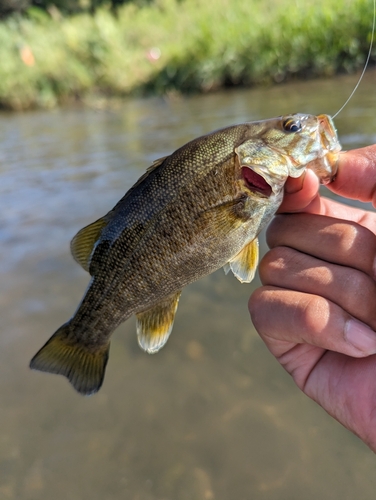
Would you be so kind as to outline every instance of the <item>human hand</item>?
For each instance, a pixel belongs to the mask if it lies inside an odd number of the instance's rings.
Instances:
[[[318,192],[318,182],[313,173],[308,170],[304,181],[291,178],[286,186],[286,196],[280,212],[305,212],[278,215],[268,228],[267,239],[270,250],[261,261],[259,269],[263,286],[254,292],[249,301],[249,307],[254,325],[269,349],[303,391],[346,427],[355,433],[376,452],[376,265],[376,214],[344,205],[320,196]],[[337,178],[327,188],[346,197],[376,204],[376,145],[341,154]]]

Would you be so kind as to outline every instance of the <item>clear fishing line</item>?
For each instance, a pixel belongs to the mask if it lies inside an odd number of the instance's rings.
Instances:
[[[372,29],[370,45],[366,61],[363,70],[355,87],[352,92],[348,98],[342,106],[333,116],[334,119],[341,112],[351,99],[359,86],[366,70],[369,62],[373,45],[374,36],[375,28],[376,6],[376,0],[373,0],[373,18]]]

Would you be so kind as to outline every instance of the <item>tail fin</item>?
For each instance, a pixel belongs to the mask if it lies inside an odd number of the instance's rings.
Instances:
[[[93,394],[99,390],[103,382],[107,362],[109,353],[109,344],[96,350],[90,349],[75,340],[73,336],[68,322],[58,329],[41,349],[37,353],[32,359],[30,363],[30,368],[35,370],[64,375],[78,392],[84,395],[88,395]]]

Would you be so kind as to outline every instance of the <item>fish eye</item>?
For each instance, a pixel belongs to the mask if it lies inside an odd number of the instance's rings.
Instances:
[[[283,125],[283,129],[288,132],[294,132],[292,133],[299,132],[303,129],[302,128],[301,121],[293,118],[288,118],[284,120]]]

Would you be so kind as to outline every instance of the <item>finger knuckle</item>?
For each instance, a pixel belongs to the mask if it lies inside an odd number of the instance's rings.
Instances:
[[[304,302],[296,310],[300,317],[298,319],[298,323],[304,326],[307,333],[310,336],[314,337],[323,333],[328,325],[330,318],[330,303],[325,298],[317,296],[311,295],[303,298]]]

